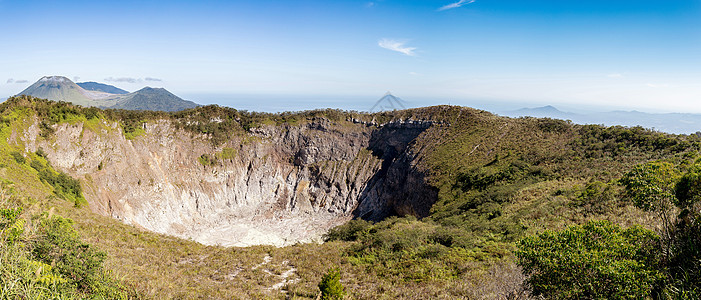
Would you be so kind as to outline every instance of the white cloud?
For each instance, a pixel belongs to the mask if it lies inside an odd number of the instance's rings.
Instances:
[[[620,78],[624,77],[624,75],[619,73],[610,73],[612,74],[608,74],[607,77],[612,78]]]
[[[442,11],[450,9],[458,8],[464,5],[470,4],[475,2],[477,0],[460,0],[460,1],[448,4],[443,6],[438,9],[438,11]]]
[[[163,80],[162,79],[150,77],[141,78],[123,77],[116,77],[118,78],[113,77],[112,77],[105,78],[105,81],[110,82],[115,82],[130,83],[134,84],[135,83],[142,83],[143,81],[152,82],[160,82]]]
[[[28,80],[16,80],[12,78],[8,78],[10,79],[7,79],[6,84],[14,84],[12,83],[17,84],[28,83]]]
[[[364,5],[368,8],[370,8],[374,7],[376,3],[374,2],[369,2]]]
[[[382,39],[378,41],[378,45],[383,48],[393,51],[399,52],[409,56],[414,56],[416,55],[414,51],[417,48],[413,47],[406,47],[405,44],[406,42],[399,41],[390,39]]]
[[[417,76],[422,75],[416,72],[409,72],[408,74],[413,76]]]
[[[141,79],[134,78],[128,77],[121,77],[117,78],[109,77],[105,79],[105,81],[110,82],[121,82],[134,83],[141,82]]]

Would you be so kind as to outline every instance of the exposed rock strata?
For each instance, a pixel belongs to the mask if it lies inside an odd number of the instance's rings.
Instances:
[[[316,240],[331,227],[341,224],[355,216],[376,220],[395,214],[412,214],[425,217],[437,193],[425,184],[422,173],[416,170],[410,143],[432,124],[418,121],[395,122],[382,125],[345,122],[339,124],[320,118],[299,126],[264,126],[252,129],[251,133],[234,136],[226,144],[214,147],[206,137],[179,130],[167,120],[144,124],[145,133],[132,140],[125,139],[118,124],[103,122],[98,126],[61,124],[54,126],[55,134],[50,140],[38,139],[38,126],[31,126],[21,138],[30,152],[42,147],[54,167],[81,179],[86,197],[93,211],[157,232],[195,240],[202,243],[241,246],[258,244],[285,245]],[[213,157],[225,148],[235,149],[233,158],[219,159],[210,165],[201,163],[198,159],[203,154]]]

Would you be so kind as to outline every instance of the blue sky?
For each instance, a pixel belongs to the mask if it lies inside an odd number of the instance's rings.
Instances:
[[[701,0],[653,1],[644,0],[536,1],[513,0],[381,1],[25,1],[0,0],[4,28],[0,50],[0,96],[14,95],[44,75],[62,75],[82,81],[105,82],[132,91],[147,85],[164,87],[175,93],[204,104],[211,102],[250,109],[296,99],[284,105],[341,107],[359,109],[350,104],[369,105],[388,90],[417,106],[446,103],[474,106],[504,103],[518,107],[551,104],[563,106],[602,106],[649,111],[701,112]]]

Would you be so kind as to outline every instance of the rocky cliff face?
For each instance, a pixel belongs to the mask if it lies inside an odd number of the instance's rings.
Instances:
[[[131,140],[125,139],[118,124],[109,122],[54,125],[55,133],[49,140],[40,138],[38,122],[20,135],[28,151],[44,150],[54,167],[81,179],[85,195],[93,211],[157,232],[195,240],[202,243],[229,246],[244,246],[258,244],[284,245],[317,240],[327,230],[356,216],[376,220],[395,214],[425,216],[436,197],[436,192],[425,184],[423,174],[416,169],[411,143],[432,124],[418,121],[395,122],[380,126],[348,122],[335,123],[323,118],[317,118],[305,124],[294,126],[263,125],[245,134],[234,136],[226,143],[215,147],[205,136],[197,136],[175,128],[171,121],[163,120],[143,124],[144,133]]]

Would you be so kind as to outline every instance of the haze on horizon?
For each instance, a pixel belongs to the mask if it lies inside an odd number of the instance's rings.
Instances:
[[[113,2],[91,1],[34,1],[0,0],[6,27],[0,52],[0,96],[13,96],[44,75],[63,75],[78,81],[98,81],[133,91],[148,85],[161,87],[203,104],[213,103],[255,110],[251,100],[283,103],[286,99],[317,99],[321,107],[341,107],[359,99],[368,99],[368,106],[388,90],[405,99],[421,105],[452,104],[471,106],[493,102],[510,103],[517,107],[551,104],[558,106],[603,106],[661,112],[701,112],[701,17],[701,0],[657,1],[602,1],[527,1],[505,0],[390,1],[130,1]],[[312,100],[303,105],[315,105]]]

